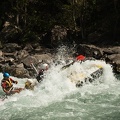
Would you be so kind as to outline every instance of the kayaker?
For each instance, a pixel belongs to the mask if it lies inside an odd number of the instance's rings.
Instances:
[[[62,69],[65,69],[69,67],[75,63],[75,62],[80,61],[81,64],[84,60],[85,62],[86,57],[82,55],[79,55],[73,59],[70,59],[71,62],[72,60],[72,62],[62,67]],[[68,59],[68,61],[69,61],[69,60]]]
[[[44,76],[44,72],[48,70],[49,66],[47,63],[42,63],[40,66],[40,68],[37,76],[36,77],[37,81],[40,82],[42,81]]]
[[[32,80],[28,79],[25,83],[25,88],[30,90],[34,90],[34,87],[38,84],[36,83],[40,83],[43,79],[44,75],[44,72],[48,70],[49,66],[47,63],[41,63],[41,65],[39,67],[39,72],[38,69],[33,65],[35,64],[31,63],[31,66],[35,71],[37,75],[35,80],[33,82],[33,78]]]
[[[13,87],[13,83],[17,84],[19,82],[17,81],[16,81],[11,78],[10,77],[9,73],[5,72],[4,74],[3,72],[3,78],[1,82],[1,85],[4,92],[8,95],[15,94],[15,93],[19,93],[25,88],[19,88]]]
[[[34,88],[37,84],[38,83],[36,79],[28,79],[25,83],[25,88],[30,90],[34,90]]]

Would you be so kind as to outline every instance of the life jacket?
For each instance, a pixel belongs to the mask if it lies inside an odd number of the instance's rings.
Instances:
[[[42,81],[45,69],[44,71],[43,69],[39,71],[39,73],[36,77],[37,81],[40,82]]]
[[[1,83],[2,88],[5,89],[9,90],[12,86],[13,88],[12,79],[10,78],[6,79],[3,79]]]
[[[43,70],[43,69],[39,71],[39,74],[40,76],[43,75],[45,70]]]

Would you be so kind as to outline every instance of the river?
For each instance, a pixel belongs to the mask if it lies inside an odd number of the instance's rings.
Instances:
[[[0,120],[120,120],[120,76],[116,77],[112,71],[112,67],[108,64],[106,64],[102,61],[100,62],[104,68],[104,74],[97,80],[95,82],[86,84],[79,88],[76,88],[75,86],[70,80],[68,76],[68,72],[71,70],[75,70],[77,71],[84,66],[88,64],[95,63],[93,62],[97,63],[97,61],[88,61],[87,64],[83,64],[81,67],[81,64],[77,63],[73,65],[72,66],[69,71],[65,70],[61,71],[60,70],[61,65],[56,66],[52,65],[50,69],[45,73],[46,75],[43,82],[35,87],[34,91],[26,90],[22,91],[20,94],[16,94],[3,101],[0,102]],[[27,79],[27,78],[22,79],[11,76],[11,77],[19,82],[17,86],[24,87],[24,84]],[[3,96],[4,94],[1,87],[0,88],[0,95]],[[2,79],[2,73],[0,73],[0,79]]]

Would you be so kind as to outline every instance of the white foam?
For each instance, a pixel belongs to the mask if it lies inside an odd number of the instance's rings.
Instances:
[[[21,92],[20,94],[16,94],[11,97],[9,97],[11,98],[5,101],[9,102],[11,101],[15,101],[20,104],[18,105],[29,107],[33,107],[46,106],[56,101],[60,101],[64,99],[65,97],[75,93],[78,92],[79,92],[84,95],[87,92],[91,92],[91,94],[95,92],[93,91],[101,91],[104,89],[108,88],[110,85],[115,83],[115,78],[113,73],[112,68],[108,63],[107,65],[104,61],[92,60],[87,60],[81,64],[78,62],[75,63],[68,68],[64,70],[61,70],[62,66],[61,64],[57,65],[57,66],[53,63],[48,71],[46,72],[42,83],[37,85],[35,88],[35,90],[33,91],[26,90]],[[74,83],[72,83],[70,78],[69,75],[74,71],[78,73],[83,72],[81,73],[87,74],[91,73],[92,70],[97,69],[93,67],[91,70],[91,66],[95,64],[102,66],[104,69],[104,73],[101,79],[102,83],[103,84],[98,83],[98,86],[94,86],[93,84],[88,84],[84,86],[81,88],[76,88]],[[18,80],[19,84],[14,86],[24,87],[24,84],[26,80],[27,82],[27,78],[22,79],[11,76],[13,79]],[[2,73],[0,73],[0,79],[2,79]],[[62,62],[64,58],[62,55]],[[0,87],[0,92],[2,92],[2,90]],[[76,78],[78,78],[77,76]],[[30,80],[32,80],[31,78]],[[63,55],[63,52],[62,53]]]

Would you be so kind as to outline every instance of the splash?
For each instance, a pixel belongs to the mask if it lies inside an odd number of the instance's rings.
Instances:
[[[53,64],[49,70],[45,73],[45,76],[43,82],[35,87],[35,90],[33,91],[26,90],[22,92],[11,97],[9,98],[11,99],[5,101],[15,101],[20,102],[22,106],[24,101],[25,104],[24,105],[27,106],[30,104],[30,106],[38,107],[39,106],[46,106],[55,101],[59,101],[63,99],[67,96],[79,91],[77,90],[82,88],[76,88],[75,84],[71,81],[72,77],[75,79],[79,79],[79,77],[74,75],[70,77],[71,73],[75,72],[76,73],[82,73],[80,72],[87,74],[91,73],[92,70],[93,72],[95,68],[91,69],[90,68],[95,64],[103,66],[104,70],[103,74],[101,77],[102,84],[103,83],[109,85],[110,85],[113,83],[114,83],[115,78],[110,65],[105,63],[104,61],[93,61],[90,60],[86,61],[81,64],[78,62],[72,65],[68,68],[64,70],[61,70],[62,66],[61,64],[57,65]],[[16,80],[19,79],[19,87],[24,87],[24,84],[27,79],[28,78],[22,79],[11,77]],[[2,74],[0,74],[1,79],[2,78]]]
[[[59,64],[56,62],[51,64],[51,66],[49,70],[45,72],[45,74],[43,82],[35,87],[34,91],[26,90],[22,91],[20,94],[16,94],[12,96],[9,97],[4,101],[0,103],[0,109],[1,119],[5,118],[6,120],[9,119],[19,119],[17,118],[24,119],[28,119],[28,115],[31,120],[34,117],[35,120],[42,118],[46,119],[51,117],[51,120],[57,115],[59,116],[56,117],[61,118],[59,115],[62,116],[63,114],[60,115],[61,110],[61,108],[64,114],[66,110],[70,112],[71,110],[75,110],[73,113],[67,115],[72,117],[72,115],[77,117],[79,115],[75,114],[77,109],[79,114],[82,117],[86,117],[85,113],[89,114],[90,113],[93,114],[94,108],[99,106],[99,102],[101,107],[101,102],[103,102],[102,106],[106,105],[107,109],[109,107],[108,103],[110,99],[105,96],[109,97],[110,97],[113,103],[116,104],[114,101],[117,101],[120,95],[119,90],[119,88],[120,82],[116,80],[111,66],[103,61],[97,60],[88,60],[84,62],[81,65],[79,62],[75,62],[74,64],[63,70],[61,68],[67,63],[63,63],[61,62],[66,60],[65,56],[71,57],[68,55],[67,49],[61,49],[64,51],[62,52],[57,52],[60,53],[58,59],[61,63]],[[76,87],[74,82],[71,81],[71,77],[76,80],[80,77],[74,75],[80,74],[82,78],[82,75],[88,75],[96,69],[93,65],[98,65],[103,67],[103,75],[92,83],[88,83],[79,88]],[[16,86],[20,87],[24,87],[24,83],[26,82],[27,78],[22,79],[11,76],[11,77],[19,82]],[[4,94],[2,90],[0,86],[0,91],[1,95],[5,95]],[[0,79],[2,79],[2,73],[0,73]],[[100,96],[104,96],[106,99],[106,102],[102,97]],[[75,73],[72,77],[71,75],[70,77],[71,73]],[[100,111],[96,113],[97,115]],[[91,107],[86,107],[86,106],[90,106]],[[92,113],[91,113],[91,109],[92,109]],[[56,112],[54,111],[58,111],[58,113]],[[50,111],[53,110],[52,112]]]
[[[93,65],[97,65],[102,66],[104,70],[103,74],[100,78],[101,83],[97,81],[97,88],[102,82],[102,85],[104,85],[108,87],[112,84],[114,84],[114,82],[115,78],[113,73],[112,68],[108,63],[107,65],[104,61],[92,60],[88,60],[84,62],[81,64],[78,62],[75,63],[69,67],[63,70],[61,69],[65,64],[66,62],[65,55],[67,58],[71,56],[72,55],[68,55],[68,49],[64,47],[59,49],[58,52],[59,56],[57,56],[58,59],[61,63],[60,64],[52,63],[50,68],[45,74],[44,79],[42,83],[36,86],[34,91],[26,90],[20,93],[21,94],[16,94],[10,97],[3,102],[6,104],[8,104],[12,102],[15,102],[17,107],[39,107],[43,107],[48,106],[56,101],[62,101],[67,96],[71,96],[69,95],[74,94],[81,91],[81,94],[83,94],[87,92],[89,92],[85,90],[91,89],[89,91],[93,89],[91,88],[95,88],[94,84],[86,84],[82,87],[84,88],[76,88],[75,83],[76,85],[76,83],[72,81],[77,81],[78,78],[79,80],[83,76],[88,74],[88,75],[96,69]],[[22,79],[18,78],[12,76],[13,79],[18,80],[19,80],[19,86],[17,87],[24,87],[24,83],[26,82],[27,78]],[[2,72],[0,75],[0,79],[2,79]],[[0,90],[0,91],[3,95],[1,87]],[[62,61],[64,61],[64,63],[63,65]]]

